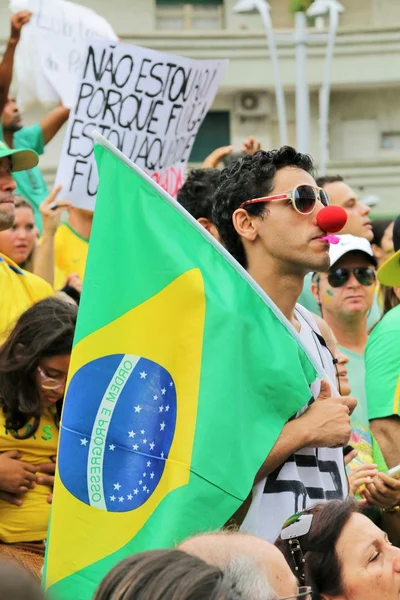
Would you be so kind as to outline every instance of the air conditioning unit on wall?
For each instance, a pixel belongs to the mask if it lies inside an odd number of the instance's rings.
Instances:
[[[235,114],[240,117],[254,118],[261,117],[265,117],[269,116],[270,110],[270,97],[268,93],[256,91],[243,91],[236,94],[234,103],[235,109]]]

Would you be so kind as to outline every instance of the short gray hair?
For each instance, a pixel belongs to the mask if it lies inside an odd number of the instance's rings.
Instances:
[[[230,559],[227,565],[223,569],[224,573],[232,582],[234,591],[241,597],[247,600],[279,600],[279,597],[273,589],[270,584],[265,573],[263,573],[258,562],[246,555],[237,555]]]

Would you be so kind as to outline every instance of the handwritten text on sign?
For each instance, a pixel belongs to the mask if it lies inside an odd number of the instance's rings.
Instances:
[[[170,194],[175,195],[182,184],[187,161],[198,130],[214,98],[228,61],[196,61],[130,45],[96,42],[89,45],[81,82],[79,87],[74,109],[70,116],[56,182],[63,186],[63,196],[69,198],[76,206],[93,209],[98,180],[93,153],[93,142],[91,134],[95,128],[114,144],[129,158],[155,179]]]

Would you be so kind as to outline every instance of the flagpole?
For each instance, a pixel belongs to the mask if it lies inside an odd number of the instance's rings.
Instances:
[[[204,237],[211,243],[214,247],[227,261],[247,282],[262,300],[267,304],[278,319],[287,329],[292,336],[303,350],[319,376],[330,384],[332,396],[338,396],[339,394],[335,384],[321,366],[309,352],[297,331],[272,300],[242,266],[238,262],[196,219],[139,167],[129,159],[125,155],[100,133],[95,130],[91,134],[95,142],[102,146],[111,152],[145,181],[176,210]]]

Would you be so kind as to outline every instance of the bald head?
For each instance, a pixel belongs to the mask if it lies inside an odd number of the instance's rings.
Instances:
[[[209,564],[219,567],[224,572],[232,569],[236,570],[240,564],[247,565],[247,571],[254,571],[249,573],[249,580],[255,581],[255,571],[258,575],[258,580],[263,579],[263,583],[270,586],[278,597],[284,597],[297,593],[297,582],[288,565],[282,553],[271,543],[246,533],[224,531],[208,534],[199,535],[188,539],[180,544],[179,549],[202,559]],[[253,597],[247,596],[249,600],[257,600],[253,593]],[[254,566],[252,570],[248,568],[250,563]],[[240,590],[242,594],[245,590]]]

